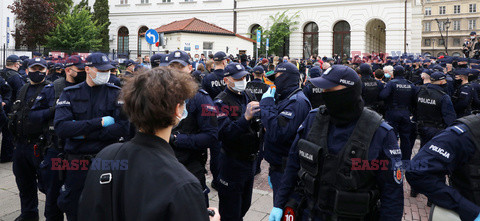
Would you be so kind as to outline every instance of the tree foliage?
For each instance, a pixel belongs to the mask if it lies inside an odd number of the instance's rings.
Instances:
[[[88,10],[86,11],[91,11],[91,9],[89,5],[88,4],[88,0],[82,0],[76,5],[75,6],[73,10],[75,11],[79,11],[83,9]]]
[[[101,45],[100,50],[105,51],[109,51],[109,27],[110,23],[109,18],[109,9],[108,0],[96,0],[93,6],[94,10],[93,16],[93,20],[97,23],[97,25],[101,27],[100,30]]]
[[[261,42],[261,46],[259,50],[259,54],[266,54],[266,38],[269,38],[269,54],[279,55],[281,54],[285,44],[287,43],[286,41],[289,37],[292,32],[298,30],[298,26],[299,22],[295,20],[299,17],[298,11],[289,17],[288,10],[283,12],[279,12],[274,15],[270,15],[269,18],[273,23],[270,27],[264,28],[260,27],[259,29],[261,30],[263,29]],[[256,40],[256,36],[253,36],[253,40],[257,41]]]
[[[55,27],[58,22],[57,18],[55,16],[53,4],[46,0],[15,0],[13,4],[8,6],[9,8],[19,21],[16,28],[16,32],[14,36],[16,41],[17,47],[21,45],[26,45],[29,50],[34,50],[38,46],[46,43],[46,37]]]
[[[68,13],[70,13],[70,9],[73,4],[73,1],[71,0],[46,0],[51,3],[54,10],[55,15],[58,16],[62,16]]]
[[[91,13],[85,9],[77,11],[73,10],[71,14],[67,14],[61,17],[62,23],[57,26],[54,30],[47,38],[47,47],[53,50],[72,51],[85,51],[98,50],[101,45],[100,32],[101,26],[97,26],[96,22],[93,21]]]

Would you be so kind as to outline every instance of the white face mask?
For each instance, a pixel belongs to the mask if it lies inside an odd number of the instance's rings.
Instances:
[[[475,36],[470,36],[471,39],[475,39]]]
[[[109,71],[105,72],[97,72],[95,79],[94,77],[93,79],[89,73],[89,76],[92,80],[95,85],[103,85],[107,83],[108,83],[110,76],[110,72]]]
[[[235,86],[232,88],[236,91],[241,92],[245,91],[247,83],[246,79],[244,77],[243,81],[236,81],[234,82]]]

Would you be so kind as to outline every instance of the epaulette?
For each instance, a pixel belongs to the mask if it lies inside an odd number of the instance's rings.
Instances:
[[[65,88],[64,91],[66,91],[78,89],[79,89],[81,84],[82,83],[71,86]]]
[[[468,131],[468,127],[466,125],[462,124],[458,124],[449,128],[458,135],[460,135]]]
[[[116,89],[121,90],[121,88],[113,84],[105,84],[109,87],[111,87]]]
[[[389,123],[383,122],[380,124],[380,127],[382,127],[388,131],[391,130],[393,130],[393,127],[388,124]]]
[[[202,94],[208,95],[208,92],[203,89],[199,89],[199,92],[204,93]]]

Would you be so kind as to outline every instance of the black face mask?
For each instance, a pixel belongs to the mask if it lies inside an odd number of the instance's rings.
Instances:
[[[361,96],[361,92],[362,88],[360,84],[357,84],[356,86],[343,89],[338,91],[328,92],[323,92],[322,95],[329,114],[330,114],[331,118],[331,122],[337,126],[342,126],[347,125],[358,119],[362,113],[364,107],[364,103]]]
[[[75,77],[74,78],[75,83],[77,84],[82,82],[86,80],[86,72],[84,71],[80,71],[82,72],[77,72],[77,76]]]
[[[39,83],[43,81],[46,75],[46,72],[34,71],[36,72],[29,72],[28,75],[29,79],[34,83]]]
[[[280,100],[284,99],[288,95],[289,89],[296,88],[300,87],[299,86],[299,82],[300,76],[297,74],[290,74],[284,73],[275,79],[274,83],[276,87],[276,92],[281,95],[280,96]]]

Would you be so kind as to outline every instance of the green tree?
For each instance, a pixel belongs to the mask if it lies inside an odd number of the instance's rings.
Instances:
[[[97,25],[100,27],[100,31],[101,45],[100,50],[105,52],[109,51],[109,27],[110,23],[109,18],[109,9],[108,0],[96,0],[93,6],[94,10],[93,16],[93,20],[96,21]]]
[[[266,38],[269,38],[269,54],[280,55],[287,55],[288,52],[284,52],[283,49],[285,45],[287,40],[292,32],[298,30],[298,26],[299,22],[295,20],[299,17],[298,11],[290,16],[287,14],[288,10],[281,13],[279,12],[269,17],[273,24],[268,28],[263,30],[262,34],[261,45],[259,51],[259,55],[266,55]],[[253,40],[257,40],[255,35]]]
[[[91,11],[91,9],[88,4],[88,0],[82,0],[76,5],[75,6],[73,10],[75,11],[79,11],[83,9],[86,9],[87,11]]]
[[[79,11],[74,11],[70,14],[61,17],[62,23],[58,25],[50,35],[46,37],[48,43],[47,43],[46,47],[54,50],[60,50],[69,52],[80,51],[87,51],[98,50],[101,45],[101,39],[99,38],[101,26],[97,26],[95,22],[92,20],[92,16],[90,12],[84,9]]]
[[[60,16],[70,13],[70,10],[73,4],[73,1],[71,0],[46,0],[51,3],[55,13],[55,15]]]

